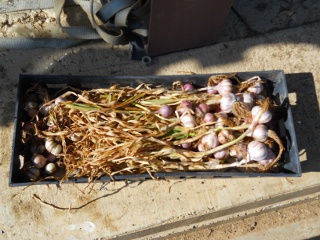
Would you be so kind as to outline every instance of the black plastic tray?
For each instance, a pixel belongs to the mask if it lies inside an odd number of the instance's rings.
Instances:
[[[116,83],[125,86],[136,86],[141,83],[149,83],[155,85],[171,86],[173,81],[191,82],[195,85],[201,86],[205,86],[209,77],[217,74],[206,74],[204,75],[185,75],[163,76],[71,76],[49,75],[20,75],[17,96],[14,124],[12,154],[9,177],[9,186],[23,186],[28,185],[32,182],[26,182],[20,171],[20,162],[19,158],[23,157],[22,154],[23,149],[21,141],[22,133],[22,123],[29,119],[24,109],[25,104],[23,95],[32,83],[43,82],[50,88],[59,90],[67,86],[71,86],[81,89],[107,88]],[[301,168],[298,153],[298,149],[291,111],[288,99],[288,95],[284,72],[280,70],[274,70],[272,71],[246,72],[237,73],[240,78],[247,79],[254,76],[258,76],[270,80],[273,84],[273,95],[277,103],[286,107],[287,111],[285,119],[283,120],[279,129],[280,138],[284,140],[285,150],[283,158],[284,163],[279,172],[268,172],[264,173],[258,172],[240,172],[235,168],[228,169],[220,172],[214,171],[194,171],[186,172],[154,173],[153,175],[158,178],[163,179],[196,178],[231,177],[263,177],[267,176],[280,177],[301,177]],[[152,178],[147,174],[115,175],[113,180],[144,180]],[[87,178],[79,178],[67,181],[78,182],[84,183],[89,181]],[[47,180],[35,184],[47,184],[58,183],[58,181],[52,180]],[[108,175],[99,179],[103,182],[112,181]]]

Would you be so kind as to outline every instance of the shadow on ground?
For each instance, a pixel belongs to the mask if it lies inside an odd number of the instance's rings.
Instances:
[[[320,136],[320,122],[319,105],[312,73],[297,73],[295,74],[286,74],[287,85],[289,94],[294,98],[296,98],[296,102],[291,104],[292,112],[297,139],[298,147],[300,151],[300,155],[305,155],[304,159],[301,163],[303,173],[310,172],[320,171],[320,160],[319,156]]]

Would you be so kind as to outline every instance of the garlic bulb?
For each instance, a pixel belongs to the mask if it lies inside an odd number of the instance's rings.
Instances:
[[[160,115],[161,115],[166,118],[170,116],[171,115],[173,111],[171,107],[167,105],[162,105],[158,111]]]
[[[218,92],[216,88],[217,87],[208,86],[208,88],[207,93],[210,94],[217,94]]]
[[[45,167],[45,165],[47,161],[47,157],[46,159],[43,155],[37,154],[36,154],[32,157],[31,161],[32,159],[33,165],[37,168],[42,168],[44,165]]]
[[[37,181],[40,176],[40,171],[39,169],[35,167],[30,164],[31,165],[27,165],[23,167],[22,172],[27,179],[31,181]]]
[[[57,159],[56,155],[55,155],[51,153],[48,153],[44,156],[47,158],[47,162],[55,162]]]
[[[230,79],[224,79],[217,85],[217,89],[220,95],[223,95],[228,93],[232,93],[233,89],[233,85]]]
[[[181,119],[182,124],[186,127],[192,128],[195,127],[195,119],[192,115],[188,114],[184,114],[186,115],[181,116],[180,121]]]
[[[201,117],[202,116],[209,112],[209,107],[208,105],[204,103],[200,103],[195,109],[196,115]]]
[[[70,140],[75,142],[80,141],[82,137],[81,138],[82,134],[81,132],[75,132],[70,136]]]
[[[228,157],[229,155],[229,150],[226,148],[222,150],[215,153],[214,154],[214,158],[219,159],[224,159]]]
[[[32,118],[36,116],[38,114],[38,110],[33,108],[29,108],[28,110],[27,108],[27,115]]]
[[[254,140],[249,143],[247,147],[247,160],[250,161],[252,160],[257,161],[266,160],[266,159],[268,156],[268,149],[266,145],[265,144]]]
[[[31,141],[30,148],[30,152],[33,154],[41,154],[45,151],[45,147],[44,146],[41,142],[37,141],[33,141],[32,143]]]
[[[65,99],[61,97],[57,97],[55,100],[55,105],[57,105],[61,102],[65,102],[66,100]]]
[[[25,109],[27,112],[28,116],[32,118],[37,115],[39,106],[39,103],[34,101],[27,101],[26,104]]]
[[[53,106],[51,105],[46,105],[46,103],[42,103],[41,105],[40,103],[39,110],[42,114],[46,116],[48,115],[50,111]]]
[[[230,93],[227,93],[223,95],[220,101],[220,105],[221,111],[225,112],[226,113],[230,113],[232,110],[232,106],[233,104],[236,100],[236,98],[234,94]]]
[[[190,142],[186,143],[182,143],[181,146],[182,148],[187,149],[191,147],[192,143],[188,143]]]
[[[258,106],[254,106],[251,111],[253,121],[256,121],[258,123],[267,123],[271,121],[272,117],[272,113],[268,110],[261,114],[262,109],[261,107],[257,105]]]
[[[206,113],[204,116],[203,121],[204,119],[204,122],[208,123],[216,121],[216,119],[213,113]]]
[[[192,110],[192,103],[188,101],[184,100],[183,100],[179,106],[177,106],[176,111],[181,115],[185,113],[186,112],[188,112],[188,110]]]
[[[48,163],[45,167],[45,173],[50,175],[56,172],[57,168],[55,164],[53,163]]]
[[[61,144],[60,144],[56,142],[55,142],[53,138],[46,138],[45,141],[45,147],[47,151],[54,155],[56,155],[62,152],[62,148]]]
[[[240,93],[236,95],[237,101],[244,103],[244,105],[247,110],[251,110],[253,108],[254,104],[254,100],[252,94],[250,93],[244,92],[246,93]]]
[[[183,86],[184,91],[190,91],[194,90],[194,86],[190,83],[188,83]]]
[[[255,140],[261,142],[265,142],[268,138],[268,129],[265,125],[261,124],[258,124],[254,129],[252,133],[247,136],[252,136]]]
[[[218,133],[218,139],[220,144],[224,144],[235,139],[235,136],[228,131],[229,130],[224,129],[222,130]]]
[[[201,140],[201,142],[204,146],[204,147],[206,150],[214,148],[218,146],[219,144],[218,139],[216,133],[213,132],[203,136]]]
[[[267,165],[274,161],[276,157],[276,156],[272,151],[272,150],[268,148],[267,152],[268,150],[268,152],[265,160],[262,160],[258,162],[263,165]]]
[[[247,91],[251,93],[258,94],[262,92],[263,90],[263,84],[259,82],[256,82],[255,84],[247,89]]]
[[[203,143],[199,143],[197,149],[198,147],[198,151],[201,152],[208,150],[206,149],[204,144]]]

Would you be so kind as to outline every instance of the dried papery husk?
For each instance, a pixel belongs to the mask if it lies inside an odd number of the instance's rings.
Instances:
[[[240,85],[239,83],[237,87],[238,88],[238,92],[242,92],[247,89],[251,87],[253,87],[258,83],[263,83],[263,81],[259,76],[255,76],[245,81],[241,82],[240,81]]]
[[[229,148],[230,155],[237,158],[238,159],[246,159],[247,153],[247,147],[246,147],[248,143],[246,143],[242,141],[241,141],[236,144],[235,144],[230,147]]]
[[[216,113],[214,114],[217,119],[218,117],[218,122],[223,123],[221,124],[216,125],[217,129],[218,128],[222,126],[227,126],[231,127],[235,126],[235,125],[234,121],[233,121],[229,119],[227,114],[225,113]]]
[[[247,108],[243,102],[235,102],[232,106],[232,112],[237,118],[244,119],[251,119],[251,111],[247,109]]]
[[[216,85],[225,79],[230,79],[234,78],[237,79],[236,76],[236,74],[231,74],[229,75],[213,75],[209,77],[207,84],[209,86],[214,86]]]

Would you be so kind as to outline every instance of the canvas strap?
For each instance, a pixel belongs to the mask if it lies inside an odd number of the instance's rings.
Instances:
[[[102,39],[106,42],[112,45],[126,44],[129,40],[127,36],[133,33],[145,37],[148,35],[148,24],[150,4],[150,0],[145,1],[141,0],[114,0],[108,1],[104,4],[102,4],[93,0],[75,0],[76,3],[82,7],[82,8],[88,15],[93,27],[81,26],[63,26],[61,23],[61,16],[66,0],[54,0],[54,9],[56,16],[57,22],[64,32],[73,37],[79,39]]]
[[[42,48],[46,47],[51,48],[62,48],[71,47],[89,40],[102,39],[106,42],[112,45],[127,44],[131,47],[131,59],[140,60],[146,55],[145,47],[148,34],[149,24],[150,4],[151,0],[44,0],[39,3],[28,4],[23,1],[17,0],[18,5],[13,8],[5,8],[9,11],[29,9],[53,8],[56,16],[56,21],[63,31],[72,37],[67,39],[37,38],[12,37],[6,38],[0,38],[0,49],[23,49]],[[63,26],[61,19],[62,11],[65,6],[79,5],[88,16],[91,22],[91,26]],[[0,3],[0,8],[4,4]]]

